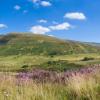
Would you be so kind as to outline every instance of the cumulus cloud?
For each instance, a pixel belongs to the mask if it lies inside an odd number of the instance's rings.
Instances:
[[[41,1],[41,3],[40,4],[45,7],[53,5],[48,1]]]
[[[68,30],[73,27],[72,25],[67,22],[64,22],[64,23],[52,25],[53,26],[47,26],[45,27],[41,25],[35,25],[31,27],[29,31],[33,33],[34,34],[45,34],[49,32],[54,31],[64,30]],[[52,36],[52,35],[51,34],[51,36]]]
[[[71,28],[71,25],[69,23],[66,22],[52,26],[48,27],[52,30],[67,30]]]
[[[0,29],[7,28],[7,25],[4,24],[0,24]]]
[[[34,4],[39,5],[46,7],[53,5],[48,1],[42,0],[31,0]]]
[[[43,19],[42,19],[37,22],[41,23],[47,23],[47,20]]]
[[[14,8],[16,10],[20,10],[22,8],[18,5],[15,5]]]
[[[35,34],[44,34],[50,32],[50,29],[48,27],[40,26],[42,25],[38,25],[36,26],[32,26],[30,30],[30,32],[34,33]]]
[[[78,12],[72,12],[70,13],[66,13],[64,17],[67,18],[71,19],[84,20],[86,19],[86,15],[85,17],[84,13]]]

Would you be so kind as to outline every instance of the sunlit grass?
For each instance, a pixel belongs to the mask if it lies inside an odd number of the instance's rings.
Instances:
[[[77,73],[77,75],[73,75],[73,76],[67,79],[65,84],[60,83],[44,82],[37,82],[34,80],[26,77],[26,78],[19,79],[14,76],[11,75],[7,73],[4,73],[0,74],[0,100],[100,100],[100,70],[96,69],[98,70],[96,70],[89,74],[88,73],[82,74]]]
[[[26,55],[22,56],[23,55],[9,56],[0,56],[0,71],[11,70],[9,71],[13,70],[11,71],[15,70],[19,70],[23,65],[27,65],[30,66],[39,65],[49,61],[52,61],[65,60],[72,63],[83,65],[92,64],[97,64],[95,63],[99,64],[100,62],[100,55],[98,54],[93,53],[91,54],[76,54],[70,55],[56,56],[52,57],[48,56],[44,56],[40,55],[38,56],[33,55],[35,56],[30,55]],[[85,57],[92,57],[95,59],[91,61],[82,61],[80,60],[84,58]]]

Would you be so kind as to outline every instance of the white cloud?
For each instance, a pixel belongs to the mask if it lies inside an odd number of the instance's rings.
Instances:
[[[37,22],[41,23],[47,23],[47,20],[42,19]]]
[[[30,30],[30,32],[34,33],[35,34],[44,34],[51,31],[50,30],[50,29],[46,27],[40,26],[42,25],[38,25],[36,26],[32,26]]]
[[[0,24],[0,29],[5,28],[7,28],[7,25],[3,24]]]
[[[48,1],[42,0],[31,0],[33,3],[39,6],[40,5],[46,7],[53,5]]]
[[[65,22],[63,23],[54,25],[43,27],[45,26],[39,25],[35,25],[31,27],[29,31],[33,33],[34,34],[45,34],[52,31],[67,30],[70,30],[68,29],[73,28],[73,26],[67,22]],[[48,35],[51,36],[53,35]],[[43,20],[42,22],[44,22]]]
[[[45,7],[53,5],[48,1],[41,1],[40,5],[44,6]]]
[[[85,17],[84,13],[78,12],[72,12],[70,13],[66,13],[64,17],[67,18],[71,19],[84,20],[86,19],[86,15]]]
[[[66,22],[53,26],[48,27],[52,30],[67,30],[72,27],[71,26],[69,23]]]
[[[22,8],[18,5],[15,5],[14,8],[16,10],[20,10]]]

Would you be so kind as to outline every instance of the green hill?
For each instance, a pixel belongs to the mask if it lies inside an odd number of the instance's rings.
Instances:
[[[89,53],[96,53],[100,51],[100,47],[96,46],[92,46],[88,44],[82,43],[77,42],[68,40],[68,41],[61,40],[54,37],[43,35],[28,34],[24,33],[26,34],[16,33],[11,33],[9,34],[0,36],[0,56],[5,55],[3,56],[12,55],[51,55],[49,56],[58,55],[72,54]]]

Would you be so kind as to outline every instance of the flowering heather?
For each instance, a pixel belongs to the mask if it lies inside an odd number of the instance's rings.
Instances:
[[[0,73],[0,100],[100,100],[100,65],[95,65],[90,67],[79,69],[81,70],[68,71],[60,73],[49,71],[38,69],[34,69],[33,71],[25,73],[15,73],[17,74],[9,73]]]
[[[72,70],[59,73],[55,71],[49,71],[41,69],[34,69],[33,71],[24,73],[25,72],[21,72],[16,76],[17,78],[22,80],[31,79],[35,80],[37,82],[47,82],[60,83],[64,83],[65,85],[66,81],[67,80],[72,77],[79,76],[85,76],[83,77],[90,75],[92,75],[92,72],[94,74],[98,72],[99,74],[100,70],[100,65],[99,64],[97,65],[91,65],[84,68],[83,68],[76,70]]]

